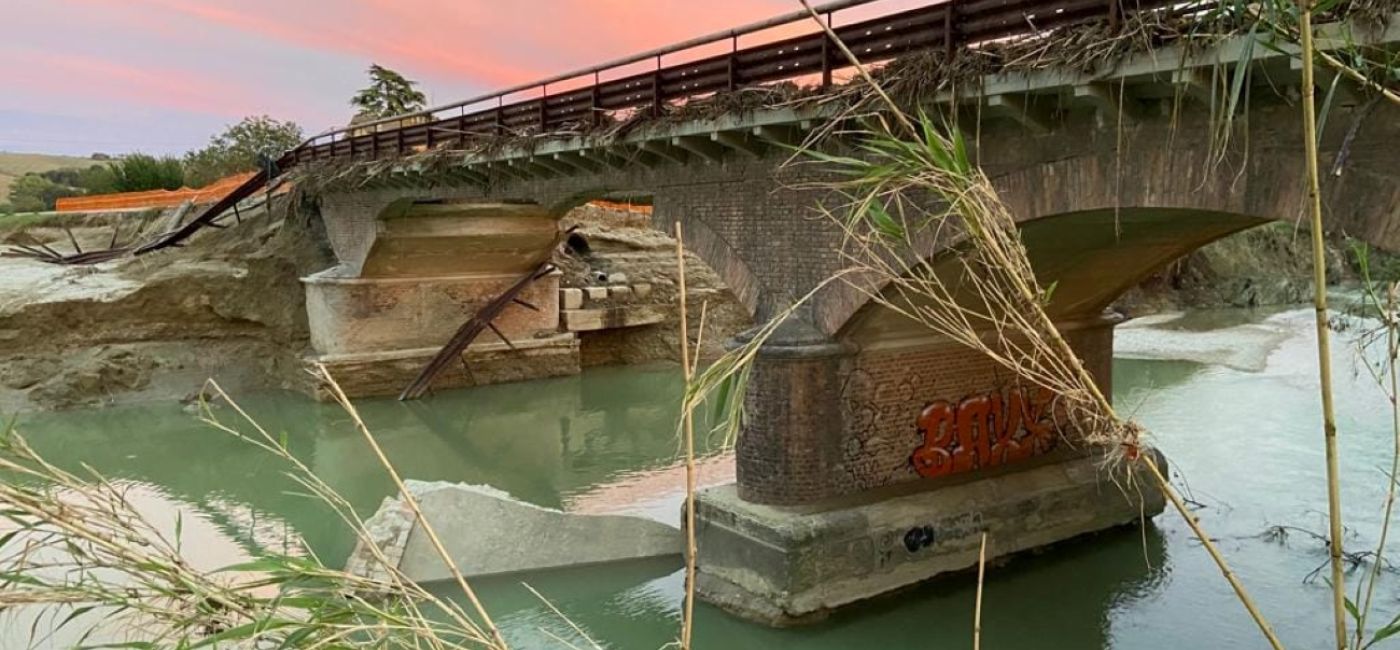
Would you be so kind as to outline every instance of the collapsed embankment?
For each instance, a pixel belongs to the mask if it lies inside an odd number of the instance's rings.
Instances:
[[[328,253],[308,224],[285,228],[281,217],[261,210],[246,212],[242,223],[229,230],[207,232],[176,251],[88,266],[60,266],[22,258],[0,258],[0,409],[13,410],[101,405],[118,401],[178,397],[197,392],[206,377],[215,377],[232,388],[282,385],[308,338],[299,277],[329,263]],[[110,245],[115,227],[123,240],[142,225],[148,230],[158,227],[168,215],[145,212],[75,216],[66,214],[0,231],[0,244],[40,244],[71,252],[69,232],[86,251]]]
[[[90,266],[59,266],[24,258],[0,257],[0,411],[86,407],[133,401],[191,398],[211,376],[231,390],[305,387],[304,358],[310,351],[304,292],[300,279],[335,263],[315,217],[276,209],[243,212],[241,223],[203,231],[182,248]],[[665,320],[655,325],[580,333],[583,366],[677,359],[680,346],[674,240],[650,229],[649,215],[585,206],[565,217],[568,225],[578,224],[587,246],[582,250],[561,249],[555,259],[564,271],[563,287],[580,287],[646,283],[654,288],[649,301],[663,309]],[[41,244],[71,252],[70,231],[85,251],[109,246],[114,229],[133,234],[141,223],[149,233],[169,220],[169,212],[126,212],[95,215],[59,215],[0,224],[0,245]],[[747,314],[709,268],[689,254],[687,280],[692,323],[705,311],[705,356],[718,356],[724,341],[749,324]]]

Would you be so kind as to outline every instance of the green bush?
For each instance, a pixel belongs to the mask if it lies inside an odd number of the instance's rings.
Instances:
[[[179,189],[185,185],[183,165],[179,159],[171,157],[158,157],[137,153],[125,157],[112,168],[115,182],[115,190],[119,192],[128,192],[154,190],[158,189],[173,190]]]
[[[30,173],[20,177],[12,184],[8,199],[12,210],[20,212],[35,212],[52,210],[58,198],[81,195],[82,191],[75,188],[57,183],[39,174]]]
[[[275,159],[286,151],[296,147],[303,139],[302,129],[296,123],[280,121],[267,116],[254,116],[245,118],[237,124],[230,126],[222,133],[213,137],[205,148],[187,153],[184,160],[187,183],[193,187],[200,187],[236,173],[258,170],[260,156]]]

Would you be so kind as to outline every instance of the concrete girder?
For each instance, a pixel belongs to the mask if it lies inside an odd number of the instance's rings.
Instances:
[[[723,131],[711,133],[711,140],[731,149],[741,152],[755,158],[761,158],[764,152],[764,145],[744,133]]]
[[[780,147],[793,147],[801,144],[803,137],[802,131],[792,126],[776,125],[772,126],[761,126],[753,127],[751,131],[753,136],[759,140]]]
[[[1092,106],[1105,117],[1117,116],[1118,122],[1131,123],[1140,121],[1147,117],[1146,107],[1138,100],[1133,97],[1121,83],[1107,82],[1093,82],[1093,83],[1075,85],[1071,93],[1075,101]]]
[[[594,162],[600,166],[616,169],[623,169],[626,165],[626,160],[618,157],[603,149],[596,148],[582,149],[580,153],[584,158]]]
[[[634,164],[638,164],[648,168],[654,167],[662,161],[661,157],[637,147],[622,145],[612,145],[607,148],[609,152],[629,165]]]
[[[1043,106],[1037,106],[1027,100],[1026,95],[999,94],[988,97],[986,103],[988,115],[994,117],[1004,117],[1014,120],[1029,130],[1038,134],[1045,134],[1051,132],[1053,125],[1051,112]]]
[[[556,153],[552,156],[556,161],[587,173],[593,173],[599,171],[599,166],[593,161],[585,158],[576,151]]]
[[[488,164],[488,168],[493,172],[499,175],[519,180],[531,180],[531,175],[519,168],[511,165],[505,161],[496,161]]]
[[[708,139],[702,139],[697,136],[676,136],[671,138],[671,144],[711,162],[720,162],[724,154],[724,147]]]
[[[540,177],[549,178],[556,175],[549,170],[532,162],[530,159],[516,158],[508,161],[508,166],[521,172],[527,178]]]
[[[1314,66],[1314,80],[1320,98],[1325,99],[1327,93],[1335,86],[1336,92],[1335,98],[1347,104],[1358,104],[1365,100],[1365,91],[1355,82],[1339,74],[1328,66],[1319,64]],[[1301,74],[1302,66],[1302,59],[1292,58],[1290,62],[1290,71]]]
[[[530,161],[535,165],[548,170],[559,176],[568,176],[575,172],[575,168],[556,160],[552,157],[540,156],[535,156]]]
[[[639,146],[641,150],[658,156],[679,164],[685,164],[688,158],[688,154],[685,150],[674,147],[664,141],[654,140],[642,142]]]
[[[449,178],[474,184],[484,186],[487,182],[487,176],[469,167],[463,166],[454,169],[448,173]]]
[[[1213,86],[1214,82],[1213,75],[1209,69],[1198,67],[1176,69],[1172,73],[1172,83],[1180,93],[1190,97],[1205,105],[1210,105],[1213,100]]]

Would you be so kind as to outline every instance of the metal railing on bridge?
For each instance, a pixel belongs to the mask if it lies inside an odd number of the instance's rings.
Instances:
[[[137,249],[138,255],[178,243],[288,169],[312,161],[389,157],[442,147],[466,148],[473,139],[516,133],[541,133],[587,129],[614,115],[643,111],[659,116],[667,106],[753,86],[806,78],[830,87],[835,73],[852,66],[805,10],[422,111],[348,126],[318,134],[286,154],[190,223]],[[842,25],[838,19],[862,5],[896,5],[910,0],[837,0],[812,9],[863,62],[882,62],[910,52],[940,48],[951,55],[953,51],[1003,39],[1032,36],[1070,25],[1105,19],[1115,29],[1127,12],[1169,6],[1173,0],[945,0]],[[811,25],[810,32],[740,49],[739,37],[805,22]],[[728,41],[729,52],[705,55],[705,48]],[[666,66],[666,58],[685,58],[687,54],[700,58]],[[625,72],[643,62],[654,62],[649,71]],[[511,101],[507,99],[527,93],[537,97]]]
[[[375,157],[454,144],[463,148],[472,137],[586,128],[601,123],[607,115],[640,110],[660,114],[666,105],[760,84],[808,78],[831,86],[834,73],[851,65],[815,23],[810,33],[740,49],[739,37],[774,28],[813,21],[805,10],[583,69],[411,114],[348,126],[317,135],[292,153],[294,163],[345,157]],[[844,25],[837,24],[839,15],[856,7],[889,0],[842,0],[814,9],[852,51],[868,62],[884,61],[912,51],[941,48],[946,50],[1040,32],[1101,18],[1117,24],[1125,10],[1158,7],[1171,3],[1159,0],[950,0]],[[684,58],[687,53],[728,41],[730,52],[666,66],[666,57]],[[654,69],[605,80],[608,75],[654,60]],[[538,97],[507,102],[507,98],[529,93]],[[576,86],[564,92],[551,92],[551,87]]]

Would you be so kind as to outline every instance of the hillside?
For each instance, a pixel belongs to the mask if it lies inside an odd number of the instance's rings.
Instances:
[[[24,153],[16,153],[0,151],[0,203],[5,202],[9,194],[10,186],[14,179],[31,172],[42,172],[65,167],[86,167],[97,162],[87,158],[70,156]]]

